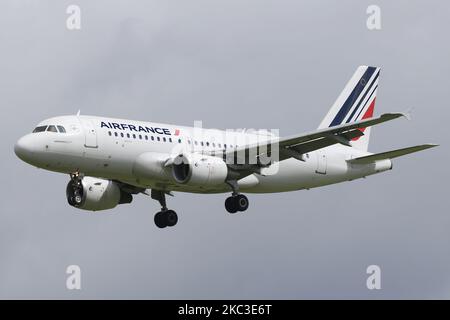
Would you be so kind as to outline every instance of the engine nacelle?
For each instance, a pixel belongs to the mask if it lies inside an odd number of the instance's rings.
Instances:
[[[128,203],[132,203],[132,195],[121,190],[116,182],[98,178],[88,177],[84,177],[79,184],[74,184],[73,180],[69,182],[66,189],[67,200],[70,205],[80,209],[92,211],[97,211],[111,209],[115,207],[119,204]]]
[[[225,182],[228,174],[228,168],[225,162],[220,158],[211,156],[191,153],[193,154],[189,154],[179,155],[174,159],[172,167],[172,174],[174,179],[179,183],[197,186],[208,185],[208,186],[217,185]]]

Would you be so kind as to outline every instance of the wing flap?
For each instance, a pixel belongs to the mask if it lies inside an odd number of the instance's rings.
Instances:
[[[431,148],[438,146],[437,144],[425,144],[421,145],[394,150],[375,154],[361,157],[349,160],[346,162],[353,164],[369,164],[381,160],[390,159],[413,153]]]
[[[298,144],[280,149],[280,161],[288,158],[292,156],[290,152],[284,152],[284,150],[293,150],[300,155],[316,150],[327,147],[334,144],[339,143],[347,145],[346,143],[352,139],[358,137],[365,135],[361,130],[354,129],[339,135],[332,135]]]

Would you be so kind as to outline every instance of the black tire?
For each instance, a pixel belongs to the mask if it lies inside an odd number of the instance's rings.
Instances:
[[[228,197],[225,202],[225,207],[228,212],[232,214],[236,213],[238,210],[237,204],[236,197]]]
[[[237,210],[239,211],[243,211],[247,210],[249,206],[249,202],[247,197],[245,195],[241,194],[237,196],[236,197],[236,201],[235,199]]]
[[[167,226],[170,227],[172,227],[176,225],[178,221],[178,217],[175,211],[171,210],[169,210],[164,213],[164,214]]]
[[[165,228],[167,226],[167,222],[166,221],[164,212],[157,212],[159,213],[155,214],[154,219],[155,225],[159,228]]]
[[[73,206],[77,205],[76,204],[74,197],[75,196],[70,196],[67,198],[68,200],[69,205]]]

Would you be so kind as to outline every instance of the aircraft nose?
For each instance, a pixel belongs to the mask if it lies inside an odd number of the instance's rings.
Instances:
[[[14,148],[15,153],[18,157],[24,161],[27,161],[30,157],[32,153],[32,150],[33,144],[28,134],[18,140],[15,145]]]

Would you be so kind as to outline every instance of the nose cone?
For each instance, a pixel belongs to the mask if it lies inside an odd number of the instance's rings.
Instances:
[[[29,162],[31,158],[33,151],[33,143],[32,139],[30,135],[26,135],[18,140],[14,147],[15,154],[22,160],[26,162]]]

